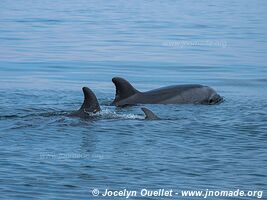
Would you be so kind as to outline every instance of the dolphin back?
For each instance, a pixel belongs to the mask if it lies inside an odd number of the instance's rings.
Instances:
[[[84,101],[80,109],[78,109],[86,112],[91,112],[95,113],[100,111],[101,110],[100,107],[98,100],[96,96],[93,92],[92,90],[87,87],[83,87],[82,89],[84,94]]]
[[[145,115],[145,119],[152,120],[156,120],[161,119],[159,117],[155,115],[152,111],[144,107],[141,108]]]
[[[84,101],[79,110],[73,112],[68,115],[70,116],[74,116],[78,117],[85,118],[88,116],[88,113],[95,113],[101,111],[100,106],[96,96],[95,95],[92,90],[87,87],[84,87],[82,88],[84,96]]]
[[[115,98],[111,105],[117,105],[118,102],[131,96],[137,93],[141,93],[136,89],[126,80],[122,78],[118,77],[114,77],[112,80],[112,81],[115,85],[116,89],[116,93]]]

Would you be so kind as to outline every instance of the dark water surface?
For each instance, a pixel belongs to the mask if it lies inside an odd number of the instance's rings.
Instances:
[[[91,189],[98,188],[102,193],[106,188],[114,190],[122,189],[137,190],[144,188],[156,189],[160,188],[182,190],[262,190],[265,199],[267,184],[267,58],[267,2],[247,0],[240,1],[72,1],[10,1],[2,0],[0,4],[0,178],[0,199],[92,199]],[[213,87],[226,99],[222,104],[213,106],[201,105],[146,105],[163,120],[155,121],[146,121],[139,106],[121,109],[108,106],[114,97],[115,89],[111,81],[112,76],[121,76],[126,78],[142,91],[172,84],[199,83]],[[78,109],[83,100],[83,95],[81,90],[82,86],[89,86],[97,95],[102,107],[101,116],[96,120],[85,120],[67,117],[68,112]],[[257,197],[240,197],[240,199],[257,199]]]

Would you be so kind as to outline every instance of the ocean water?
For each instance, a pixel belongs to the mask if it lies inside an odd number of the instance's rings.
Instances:
[[[115,190],[172,189],[178,192],[182,190],[227,190],[264,191],[262,196],[230,197],[226,199],[266,199],[267,185],[267,28],[267,2],[258,0],[230,1],[184,1],[67,1],[52,0],[40,1],[13,1],[1,0],[0,5],[0,188],[1,199],[123,199],[126,197],[102,197],[105,189]],[[146,121],[139,105],[125,108],[117,108],[110,106],[115,94],[115,88],[111,81],[113,76],[120,76],[129,80],[137,89],[144,91],[168,85],[194,83],[207,85],[213,88],[226,99],[223,103],[216,105],[145,105],[159,116],[162,120]],[[69,117],[68,113],[78,109],[83,101],[83,95],[81,89],[84,86],[90,87],[96,94],[103,109],[97,119],[90,120]],[[180,193],[174,197],[135,197],[135,199],[183,199]],[[92,189],[101,191],[98,197],[92,196]],[[203,197],[184,197],[184,199],[203,199]],[[207,197],[207,199],[224,199],[227,197]]]

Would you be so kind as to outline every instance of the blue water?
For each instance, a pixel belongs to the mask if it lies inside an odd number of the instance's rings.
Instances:
[[[95,199],[90,192],[97,187],[101,193],[106,189],[117,190],[121,189],[138,190],[144,188],[157,189],[161,188],[178,190],[261,190],[265,199],[267,190],[267,61],[267,2],[258,0],[230,1],[170,1],[48,1],[13,1],[1,0],[0,5],[0,186],[1,199]],[[126,77],[137,89],[143,91],[173,84],[199,83],[212,87],[226,99],[222,104],[210,106],[204,105],[146,105],[162,119],[154,121],[146,121],[139,106],[124,108],[116,108],[109,105],[114,97],[115,89],[111,81],[114,76]],[[83,100],[83,95],[81,90],[82,86],[88,86],[96,93],[102,108],[101,117],[96,120],[86,120],[68,117],[69,113],[79,108]],[[227,199],[257,199],[257,197],[237,197]],[[118,199],[113,196],[102,199]],[[148,199],[166,199],[157,197]],[[183,199],[177,195],[176,199]]]

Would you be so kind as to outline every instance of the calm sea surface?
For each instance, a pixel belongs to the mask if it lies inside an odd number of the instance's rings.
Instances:
[[[102,194],[105,189],[116,190],[126,189],[131,190],[151,189],[196,190],[263,190],[263,198],[267,199],[267,34],[267,2],[258,0],[230,1],[170,1],[47,1],[13,1],[1,0],[0,6],[0,199],[93,199],[91,191],[96,187]],[[199,83],[213,87],[226,99],[222,104],[213,106],[201,105],[146,105],[162,119],[154,121],[146,121],[140,107],[116,108],[109,105],[114,97],[115,89],[111,81],[114,76],[126,77],[137,89],[143,91],[173,84]],[[79,108],[83,100],[83,95],[81,90],[82,86],[88,86],[96,93],[102,107],[101,116],[96,120],[86,120],[68,117],[68,113]],[[257,199],[257,197],[239,197],[227,199]],[[117,199],[113,197],[100,197],[96,199]],[[225,199],[225,197],[211,197],[208,199]],[[172,199],[160,197],[148,199]],[[183,199],[180,195],[173,199]]]

